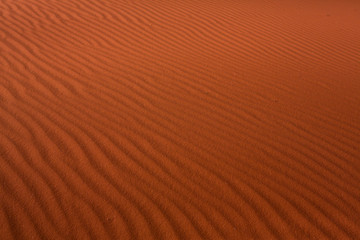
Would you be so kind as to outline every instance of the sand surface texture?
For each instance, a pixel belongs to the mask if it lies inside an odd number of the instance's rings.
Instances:
[[[0,0],[0,239],[317,239],[360,239],[360,1],[288,1],[178,0]]]

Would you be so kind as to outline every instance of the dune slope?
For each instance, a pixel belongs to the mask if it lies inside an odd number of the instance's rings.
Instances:
[[[0,239],[357,239],[360,234],[360,29],[360,4],[355,1],[275,1],[187,0],[183,1],[109,0],[0,0]]]

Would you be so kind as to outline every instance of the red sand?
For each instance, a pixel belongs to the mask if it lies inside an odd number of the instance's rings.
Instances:
[[[360,239],[360,1],[304,1],[156,0],[91,0],[0,0],[0,239],[7,239]]]

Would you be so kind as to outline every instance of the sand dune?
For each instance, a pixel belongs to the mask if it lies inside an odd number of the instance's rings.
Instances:
[[[273,1],[187,0],[183,1],[101,0],[0,0],[0,239],[360,239],[360,4],[355,1]]]

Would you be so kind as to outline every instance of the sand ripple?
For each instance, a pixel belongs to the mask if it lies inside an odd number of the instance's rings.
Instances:
[[[284,3],[273,1],[186,1],[44,0],[0,0],[0,239],[358,239],[360,235],[360,75],[360,5],[354,1],[325,1],[321,3],[306,1],[291,1]]]

